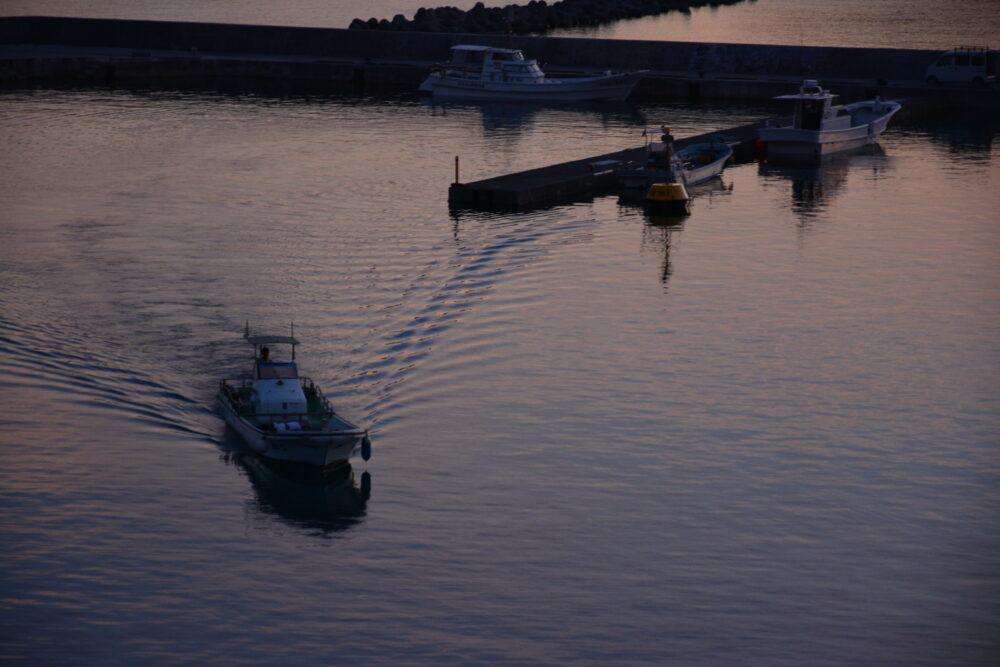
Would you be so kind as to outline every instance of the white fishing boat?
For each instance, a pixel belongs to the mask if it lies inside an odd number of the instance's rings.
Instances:
[[[520,50],[474,45],[458,45],[451,47],[451,61],[435,67],[420,87],[420,91],[439,97],[477,99],[560,101],[624,100],[641,77],[643,72],[609,73],[599,76],[555,79],[547,77],[535,59],[526,59]]]
[[[278,461],[326,467],[346,461],[359,446],[364,460],[370,457],[371,445],[367,432],[336,413],[317,385],[309,378],[299,376],[295,356],[295,348],[300,342],[292,336],[249,335],[249,331],[243,336],[254,347],[254,358],[251,376],[239,380],[221,379],[218,394],[224,419],[242,438],[252,450],[265,457]],[[274,345],[291,345],[291,361],[274,361],[269,347]]]
[[[719,175],[733,154],[732,147],[717,135],[711,135],[710,141],[693,144],[675,151],[668,127],[653,130],[647,129],[642,133],[646,139],[645,162],[639,165],[633,164],[616,172],[624,192],[646,193],[652,184],[665,183],[690,186],[705,182]]]
[[[824,89],[814,80],[805,80],[797,94],[779,96],[774,99],[789,101],[795,105],[791,124],[767,126],[758,129],[758,139],[763,145],[768,161],[784,162],[816,162],[829,155],[875,143],[884,131],[890,119],[902,107],[898,102],[877,99],[844,105],[834,104],[835,95]]]

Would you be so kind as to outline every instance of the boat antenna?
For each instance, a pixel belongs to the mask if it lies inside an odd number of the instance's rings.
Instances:
[[[290,322],[290,327],[291,337],[293,341],[292,346],[292,361],[295,362],[295,346],[294,339],[295,341],[294,334],[294,322]]]
[[[244,338],[247,339],[249,338],[249,332],[250,334],[249,326],[249,322],[250,321],[246,320]]]
[[[513,32],[512,28],[514,12],[512,5],[505,8],[504,22],[508,48],[513,49]]]

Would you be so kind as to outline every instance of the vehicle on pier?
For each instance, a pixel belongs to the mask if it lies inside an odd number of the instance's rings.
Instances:
[[[926,69],[926,82],[931,85],[936,85],[952,83],[962,83],[983,86],[994,83],[998,80],[998,70],[1000,70],[1000,51],[990,50],[986,47],[972,46],[963,46],[944,53],[932,64]]]
[[[824,89],[814,80],[805,80],[796,94],[779,96],[774,99],[793,102],[794,108],[792,122],[788,125],[769,125],[758,129],[758,137],[769,162],[809,163],[819,162],[826,156],[877,142],[891,118],[902,107],[898,102],[877,99],[843,105],[834,104],[835,95]]]
[[[221,379],[217,396],[226,422],[236,431],[253,451],[267,458],[282,462],[327,467],[345,462],[359,446],[364,460],[370,457],[371,443],[367,432],[336,413],[317,385],[309,378],[299,376],[295,356],[295,348],[300,342],[292,336],[249,335],[249,326],[244,338],[254,347],[254,359],[251,377],[235,380]],[[271,345],[291,345],[291,361],[278,362],[271,357]]]
[[[451,98],[530,101],[624,101],[644,72],[608,73],[598,76],[553,79],[546,76],[535,59],[526,59],[520,50],[477,45],[459,45],[451,47],[451,61],[434,67],[419,89],[436,97]]]

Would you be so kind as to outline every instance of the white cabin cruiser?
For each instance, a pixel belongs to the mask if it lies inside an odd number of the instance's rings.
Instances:
[[[632,72],[588,77],[553,79],[547,77],[534,59],[526,59],[520,50],[477,45],[459,45],[451,47],[451,61],[435,67],[419,89],[436,97],[478,99],[560,101],[625,100],[643,72]]]
[[[221,380],[218,396],[226,422],[236,430],[252,450],[265,457],[278,461],[325,467],[345,462],[359,446],[365,461],[370,457],[371,445],[367,432],[336,413],[317,385],[309,378],[299,376],[295,358],[295,347],[300,342],[291,336],[250,336],[249,332],[243,337],[255,347],[252,377],[238,380]],[[269,345],[286,344],[292,346],[291,361],[277,362],[272,359]]]
[[[795,104],[792,125],[762,127],[758,129],[758,139],[765,144],[768,161],[807,162],[818,162],[825,156],[875,143],[884,131],[890,119],[902,107],[899,103],[880,99],[858,102],[846,105],[832,104],[837,96],[824,89],[814,80],[805,80],[797,94],[779,96],[774,99],[791,101]]]

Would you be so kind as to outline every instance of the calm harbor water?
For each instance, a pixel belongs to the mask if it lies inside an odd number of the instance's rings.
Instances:
[[[892,127],[877,150],[809,172],[733,164],[720,184],[699,189],[693,215],[683,221],[652,218],[612,196],[525,214],[449,213],[444,199],[457,154],[465,180],[636,145],[644,123],[670,122],[680,137],[761,116],[766,109],[678,106],[563,108],[426,104],[413,97],[378,99],[337,96],[302,98],[97,90],[6,92],[0,98],[0,205],[4,242],[0,247],[0,457],[0,606],[3,659],[36,663],[587,663],[962,663],[995,660],[1000,616],[999,292],[997,119],[967,118]],[[347,414],[374,428],[374,457],[324,481],[276,473],[242,451],[212,407],[215,382],[247,365],[240,334],[247,319],[261,329],[282,331],[291,320],[304,341],[299,361]]]
[[[638,145],[642,126],[668,123],[682,137],[769,116],[773,109],[676,105],[555,107],[431,104],[414,97],[224,95],[170,91],[40,90],[0,92],[0,542],[0,660],[33,664],[554,664],[988,664],[1000,656],[1000,224],[999,120],[972,114],[894,121],[879,147],[810,171],[732,164],[719,184],[697,188],[693,215],[683,220],[652,217],[613,196],[522,214],[449,212],[445,199],[458,154],[464,181]],[[374,455],[324,479],[272,470],[241,448],[212,406],[217,379],[242,372],[249,358],[240,337],[247,319],[259,330],[283,332],[295,321],[301,364],[346,414],[373,429]],[[76,2],[0,2],[0,12],[339,26],[356,16],[410,13],[427,2],[312,3]],[[754,41],[799,43],[796,13],[851,3],[762,1],[627,24],[680,40],[679,25],[721,42],[763,13],[784,18],[754,29]],[[957,3],[932,32],[902,19],[893,46],[938,49],[990,22],[972,20],[982,2]],[[868,45],[879,22],[868,19],[822,33],[847,45]],[[906,3],[916,17],[930,4]],[[867,3],[872,13],[897,2]]]

